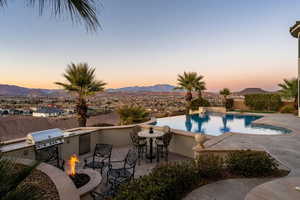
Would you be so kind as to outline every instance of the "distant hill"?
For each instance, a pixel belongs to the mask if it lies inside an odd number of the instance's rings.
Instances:
[[[170,85],[166,84],[156,84],[158,85],[148,86],[139,86],[127,87],[112,89],[108,89],[107,92],[170,92],[174,91],[175,86]]]
[[[50,96],[54,97],[59,96],[66,96],[67,94],[64,90],[58,89],[43,89],[29,88],[12,85],[0,84],[0,96]],[[136,86],[119,88],[111,89],[107,89],[106,92],[111,94],[120,92],[123,93],[144,93],[142,92],[151,93],[153,92],[158,93],[179,92],[179,93],[184,91],[182,90],[178,90],[174,91],[175,86],[167,84],[156,84],[158,85],[148,86]],[[260,88],[246,88],[238,92],[233,92],[234,95],[244,95],[248,94],[267,93],[271,93],[270,91],[266,91]],[[207,95],[214,96],[217,94],[210,92],[206,91],[205,94]]]
[[[63,91],[62,90],[42,89],[38,89],[28,88],[12,85],[0,84],[0,95],[3,96],[51,96],[62,95],[63,93]]]
[[[63,90],[55,89],[43,89],[29,88],[12,85],[0,84],[0,96],[63,96],[67,94]],[[112,89],[108,89],[105,91],[109,93],[126,92],[131,92],[129,93],[136,92],[174,92],[174,90],[175,86],[170,85],[166,84],[156,84],[158,85],[148,86],[139,86],[127,87]],[[177,92],[182,92],[179,90],[177,90]]]
[[[255,94],[260,94],[271,93],[268,91],[264,90],[260,88],[246,88],[238,92],[236,92],[233,94],[240,95]]]

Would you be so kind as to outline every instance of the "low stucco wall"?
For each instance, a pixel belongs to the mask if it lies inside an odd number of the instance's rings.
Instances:
[[[115,147],[120,147],[127,146],[131,145],[131,141],[130,136],[129,134],[132,129],[132,127],[128,127],[128,128],[109,129],[105,130],[101,130],[100,135],[99,133],[97,140],[99,141],[96,143],[102,143],[111,144]]]
[[[207,112],[215,112],[222,113],[226,113],[226,108],[224,107],[199,107],[199,109],[197,110],[191,110],[190,109],[189,114],[193,115],[191,114],[197,114]]]
[[[192,158],[194,157],[194,153],[193,148],[196,144],[196,143],[193,136],[192,136],[181,134],[176,133],[176,131],[172,131],[175,132],[175,133],[169,147],[169,151],[175,153],[188,157]]]
[[[233,109],[238,110],[250,110],[250,109],[247,105],[246,107],[245,100],[243,99],[234,99],[233,104]]]
[[[226,108],[224,107],[204,107],[205,111],[209,112],[213,112],[226,113]]]
[[[6,156],[19,158],[26,159],[35,160],[35,151],[34,146],[30,145],[23,147],[23,144],[21,148],[18,142],[17,144],[13,144],[8,146],[7,144],[2,147],[1,146],[1,151],[5,153],[6,155]],[[24,141],[20,143],[25,143]],[[12,147],[13,145],[13,149]]]

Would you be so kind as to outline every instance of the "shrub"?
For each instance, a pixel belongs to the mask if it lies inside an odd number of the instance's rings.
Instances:
[[[177,200],[181,199],[184,193],[189,190],[198,183],[200,179],[197,174],[197,172],[194,167],[193,161],[187,161],[170,164],[167,164],[156,167],[150,174],[134,180],[127,184],[122,186],[118,194],[115,198],[115,200],[134,200],[138,199],[145,200],[167,200],[171,199],[173,200]]]
[[[278,164],[277,164],[275,159],[273,159],[270,155],[265,152],[261,152],[246,150],[248,151],[238,151],[230,153],[227,157],[226,162],[228,168],[230,172],[237,175],[241,175],[247,177],[266,176],[271,175],[274,171],[278,170]]]
[[[248,150],[250,151],[238,151],[229,154],[226,160],[224,160],[220,157],[212,154],[202,155],[197,158],[196,161],[192,160],[162,164],[153,169],[149,174],[133,180],[130,182],[121,186],[114,200],[171,200],[178,200],[183,198],[185,194],[189,192],[195,188],[225,177],[232,177],[231,174],[246,176],[246,177],[275,175],[271,173],[278,171],[278,166],[274,159],[264,152],[255,152]]]
[[[210,102],[207,100],[203,98],[199,98],[192,100],[191,105],[191,110],[198,110],[200,106],[201,107],[206,107],[210,106]]]
[[[122,106],[117,109],[117,113],[118,113],[120,117],[120,121],[121,125],[126,125],[136,123],[140,123],[148,120],[149,118],[149,114],[144,108],[140,106],[130,105],[125,105],[123,106]]]
[[[276,94],[247,94],[249,95],[245,95],[245,101],[246,105],[250,107],[252,110],[265,111],[278,111],[279,109],[282,105],[282,103],[280,95]]]
[[[286,105],[284,106],[280,109],[281,114],[282,113],[294,113],[295,109],[293,105]]]
[[[201,177],[212,178],[221,176],[224,166],[224,161],[221,157],[213,155],[214,154],[209,154],[205,155],[202,155],[197,157],[195,165],[196,165],[196,169],[198,170],[198,173]]]
[[[223,160],[219,157],[212,155],[208,155],[206,156],[200,156],[196,162],[192,160],[172,163],[163,164],[153,169],[153,171],[149,174],[134,180],[127,184],[122,186],[118,194],[115,198],[115,200],[134,200],[138,199],[145,200],[177,200],[181,199],[189,191],[190,191],[197,186],[206,184],[209,181],[204,178],[219,178],[223,168]]]
[[[226,99],[225,106],[226,109],[228,110],[232,110],[234,105],[234,99]]]

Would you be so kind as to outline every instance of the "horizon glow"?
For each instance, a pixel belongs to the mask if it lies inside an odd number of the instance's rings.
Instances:
[[[62,75],[67,65],[71,62],[86,62],[96,69],[97,79],[102,80],[108,83],[107,88],[115,88],[131,86],[144,86],[158,84],[167,84],[176,85],[177,74],[181,74],[185,71],[195,71],[204,76],[208,91],[217,91],[222,88],[227,87],[234,91],[240,90],[244,88],[256,87],[268,90],[275,90],[283,78],[297,77],[297,41],[289,33],[289,29],[300,17],[300,3],[296,0],[264,0],[243,1],[235,0],[222,1],[214,0],[168,0],[164,1],[156,0],[150,1],[130,0],[126,1],[118,0],[102,0],[103,8],[100,8],[99,18],[104,29],[94,33],[86,33],[82,26],[74,25],[68,20],[38,15],[38,9],[26,8],[23,2],[15,2],[9,3],[8,7],[0,10],[0,84],[12,84],[20,86],[35,88],[59,88],[53,82],[63,81]]]

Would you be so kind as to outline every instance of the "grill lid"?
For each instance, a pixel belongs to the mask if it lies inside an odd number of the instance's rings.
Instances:
[[[53,129],[29,133],[27,136],[27,142],[30,144],[34,144],[37,149],[45,148],[51,146],[63,143],[64,141],[64,135],[62,130],[57,128]]]

